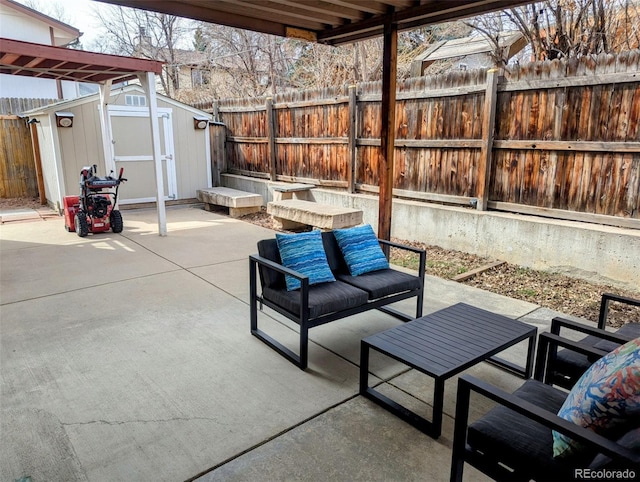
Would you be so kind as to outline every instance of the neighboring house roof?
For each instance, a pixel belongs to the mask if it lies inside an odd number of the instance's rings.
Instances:
[[[477,54],[482,53],[489,53],[495,51],[495,43],[482,35],[442,41],[433,45],[426,51],[415,58],[417,60],[428,62]],[[524,48],[527,44],[526,40],[521,32],[513,31],[501,32],[498,36],[498,45],[504,49],[503,58],[507,60]]]
[[[135,54],[143,58],[158,58],[163,60],[166,64],[180,67],[185,66],[195,68],[199,68],[208,69],[215,65],[220,65],[220,60],[231,59],[235,54],[224,55],[220,58],[210,59],[209,53],[197,50],[173,49],[172,53],[169,49],[163,48],[159,48],[142,44],[136,48]],[[231,61],[227,61],[228,66],[232,66],[236,65]],[[173,61],[169,60],[173,57]]]
[[[0,13],[4,10],[11,11],[15,14],[31,18],[41,22],[48,26],[51,30],[51,45],[58,46],[65,46],[77,40],[83,33],[76,28],[46,15],[17,2],[13,0],[0,0]]]
[[[183,65],[196,66],[200,66],[208,64],[209,60],[207,55],[205,52],[199,51],[182,50],[180,49],[175,52],[176,63]]]
[[[483,35],[468,37],[437,42],[429,47],[426,51],[415,57],[411,64],[411,77],[422,76],[426,68],[437,61],[461,58],[474,59],[476,64],[475,68],[488,66],[487,62],[494,62],[490,56],[496,52],[496,46],[494,42]],[[505,63],[512,57],[526,47],[527,41],[522,33],[517,31],[506,31],[498,34],[498,44],[502,51],[502,58]],[[486,60],[479,60],[483,55]]]

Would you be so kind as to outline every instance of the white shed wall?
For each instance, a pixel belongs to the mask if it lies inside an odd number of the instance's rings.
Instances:
[[[62,209],[62,198],[58,181],[58,175],[55,162],[56,156],[56,147],[57,142],[54,138],[57,134],[55,125],[52,126],[50,116],[45,115],[35,117],[41,122],[37,126],[38,138],[42,162],[42,171],[45,188],[45,192],[46,198],[50,206],[59,211]]]
[[[82,167],[97,164],[99,176],[110,174],[105,169],[98,106],[98,96],[88,98],[72,101],[42,109],[48,114],[37,116],[41,120],[40,131],[42,156],[47,186],[47,198],[51,204],[62,206],[63,197],[69,195],[77,195],[79,191],[78,180]],[[209,129],[194,129],[193,117],[206,114],[179,104],[158,99],[158,108],[171,109],[177,186],[177,199],[195,199],[197,189],[211,187],[210,162],[207,133]],[[60,128],[55,125],[55,111],[71,112],[74,116],[73,126],[69,128]],[[125,94],[144,95],[133,88],[123,92],[119,89],[112,92],[111,105],[125,105]],[[125,177],[130,177],[133,171],[129,170],[129,176],[125,173]],[[57,160],[59,168],[55,169],[54,164]],[[137,142],[134,135],[132,142]]]

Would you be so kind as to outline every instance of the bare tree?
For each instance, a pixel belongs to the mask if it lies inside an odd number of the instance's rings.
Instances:
[[[95,11],[97,19],[107,34],[104,38],[102,43],[103,51],[116,54],[158,60],[165,62],[165,67],[160,77],[163,89],[166,94],[171,96],[180,88],[179,81],[179,72],[178,45],[183,41],[190,30],[185,19],[174,16],[124,7],[114,6],[105,6]]]
[[[63,3],[59,1],[29,0],[25,0],[24,5],[43,14],[67,24],[71,23],[70,17]]]
[[[614,53],[639,47],[639,3],[633,0],[549,0],[533,3],[499,13],[484,15],[467,23],[494,42],[496,58],[500,55],[497,35],[503,28],[515,28],[522,32],[529,44],[532,60],[537,60],[573,57],[603,53]]]
[[[383,39],[380,37],[338,47],[331,47],[315,44],[304,44],[296,61],[291,76],[291,85],[296,88],[319,88],[350,83],[365,82],[380,80],[382,75]],[[469,29],[459,22],[455,22],[419,28],[400,33],[398,39],[397,75],[400,80],[410,76],[412,61],[434,42],[446,38],[454,38],[464,35]]]
[[[290,68],[290,59],[292,55],[289,51],[291,43],[285,39],[255,32],[223,26],[203,23],[198,26],[194,40],[208,59],[206,67],[211,70],[211,80],[206,88],[212,97],[256,97],[275,93],[289,85],[287,79]]]

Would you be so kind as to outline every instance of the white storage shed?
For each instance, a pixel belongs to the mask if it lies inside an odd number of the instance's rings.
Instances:
[[[120,187],[119,205],[156,202],[156,181],[147,99],[141,85],[130,85],[125,87],[111,89],[107,112],[108,124],[105,131],[110,138],[105,144],[102,136],[98,94],[52,104],[24,113],[37,121],[37,130],[47,202],[57,209],[62,209],[64,196],[78,194],[81,167],[97,164],[99,176],[104,176],[113,171],[115,176],[124,167],[124,177],[129,180]],[[157,105],[165,202],[196,199],[196,190],[212,186],[210,143],[208,127],[210,116],[205,112],[158,94]],[[111,154],[105,159],[104,145]]]

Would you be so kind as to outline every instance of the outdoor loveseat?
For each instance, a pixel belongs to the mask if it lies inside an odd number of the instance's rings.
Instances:
[[[368,228],[376,248],[384,258],[380,245],[394,247],[413,252],[419,255],[418,275],[414,275],[380,265],[374,271],[352,274],[333,231],[301,233],[316,238],[321,247],[319,256],[325,255],[330,273],[335,280],[313,284],[308,276],[283,265],[278,239],[268,239],[258,242],[258,254],[250,256],[250,303],[251,333],[303,370],[308,366],[308,329],[372,309],[378,309],[407,322],[422,315],[423,295],[426,251],[384,240],[376,239],[369,225],[349,229],[356,231]],[[258,328],[258,303],[261,309],[265,305],[297,323],[300,331],[299,350],[297,354]],[[412,297],[416,298],[415,317],[403,313],[387,305]],[[287,282],[295,282],[300,288],[288,289]],[[336,229],[335,233],[349,233],[354,231]],[[259,275],[261,290],[257,289]],[[367,251],[358,248],[358,252]]]

